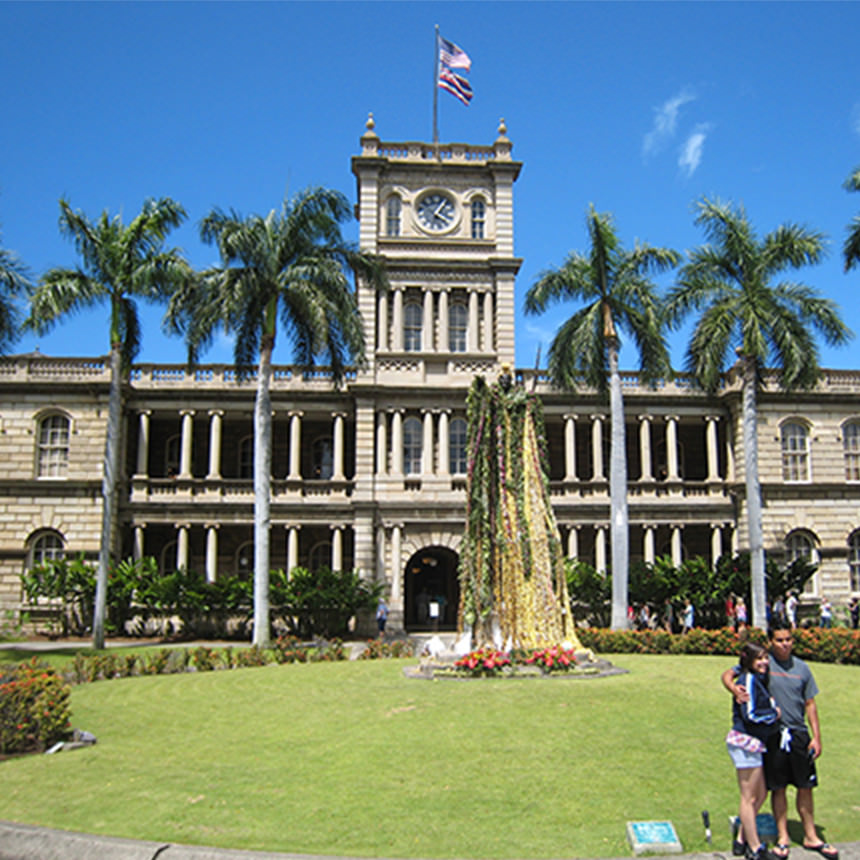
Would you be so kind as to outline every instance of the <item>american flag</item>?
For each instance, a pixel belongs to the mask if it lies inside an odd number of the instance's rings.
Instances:
[[[450,68],[461,68],[469,72],[471,65],[471,61],[468,55],[457,45],[439,36],[439,58],[442,64]]]
[[[471,86],[466,78],[456,74],[447,68],[441,67],[439,76],[438,87],[447,91],[456,97],[467,106],[474,95]]]

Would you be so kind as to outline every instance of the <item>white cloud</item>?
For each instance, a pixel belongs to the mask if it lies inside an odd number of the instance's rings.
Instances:
[[[681,148],[678,165],[688,178],[695,172],[701,162],[705,140],[711,128],[710,124],[698,124],[688,137]]]
[[[660,107],[655,109],[655,115],[653,127],[645,136],[643,140],[643,156],[648,156],[657,152],[662,149],[675,133],[680,107],[694,100],[695,96],[689,89],[685,88],[676,95],[664,102]]]

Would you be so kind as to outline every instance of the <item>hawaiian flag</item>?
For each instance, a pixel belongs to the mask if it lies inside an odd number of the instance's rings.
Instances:
[[[439,36],[438,40],[439,48],[439,74],[438,87],[452,94],[464,104],[468,105],[474,95],[469,81],[461,74],[454,73],[453,69],[463,69],[468,73],[471,67],[471,61],[468,55],[459,46]]]
[[[443,66],[440,70],[438,86],[452,94],[467,106],[474,95],[472,89],[467,79],[460,75]]]

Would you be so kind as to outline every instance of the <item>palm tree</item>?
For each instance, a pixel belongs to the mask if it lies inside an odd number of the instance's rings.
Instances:
[[[860,216],[855,216],[848,228],[848,234],[843,247],[843,252],[845,264],[845,272],[849,271],[855,265],[860,263]],[[847,191],[860,191],[860,168],[858,166],[844,184]]]
[[[0,246],[0,354],[5,354],[16,340],[20,330],[19,321],[20,315],[16,302],[18,298],[28,295],[32,288],[27,268],[14,253]]]
[[[384,285],[384,276],[377,260],[354,250],[341,236],[340,224],[352,216],[350,205],[341,193],[319,188],[305,191],[265,217],[213,210],[200,224],[203,241],[218,244],[222,265],[202,274],[199,283],[174,299],[168,310],[168,324],[186,336],[191,362],[210,341],[219,325],[235,336],[234,359],[241,374],[248,375],[258,356],[254,427],[254,644],[264,648],[269,642],[269,553],[271,465],[271,415],[270,392],[271,366],[279,319],[293,341],[296,362],[307,369],[321,356],[330,368],[335,386],[341,382],[349,360],[364,361],[364,334],[357,303],[343,267],[350,267],[376,286]]]
[[[116,512],[120,448],[119,444],[122,382],[139,349],[141,333],[135,299],[153,302],[166,300],[172,290],[188,278],[190,270],[178,250],[162,248],[167,234],[184,220],[186,213],[182,206],[169,198],[145,201],[141,212],[126,227],[119,216],[110,218],[105,210],[95,223],[79,211],[73,211],[67,200],[60,199],[59,230],[73,242],[83,264],[77,269],[53,268],[41,278],[32,296],[30,314],[24,325],[43,334],[63,316],[106,302],[109,306],[110,378],[108,418],[103,473],[103,508],[93,625],[94,648],[104,648],[107,573],[111,557],[113,528]]]
[[[639,351],[642,380],[650,384],[670,372],[669,358],[661,320],[660,306],[648,274],[675,267],[681,256],[673,250],[637,243],[632,251],[624,250],[610,215],[597,213],[592,206],[587,217],[587,227],[591,243],[588,255],[573,251],[561,267],[543,272],[527,293],[525,307],[527,314],[543,312],[551,303],[570,299],[585,302],[584,306],[560,326],[549,349],[548,366],[551,380],[556,386],[571,390],[584,383],[609,396],[611,423],[610,463],[610,518],[612,578],[612,628],[621,629],[627,626],[629,536],[628,531],[624,407],[619,369],[620,329],[628,331]]]
[[[703,228],[709,243],[692,251],[666,301],[668,323],[675,327],[690,311],[702,311],[687,349],[687,367],[706,391],[717,390],[725,372],[735,360],[742,384],[742,429],[751,566],[753,625],[766,628],[766,595],[761,497],[757,452],[757,395],[767,363],[776,364],[782,388],[813,387],[819,377],[818,350],[812,331],[819,331],[831,345],[843,343],[851,336],[832,301],[819,297],[812,288],[789,280],[774,280],[787,270],[818,262],[823,255],[823,235],[794,224],[782,225],[759,239],[743,208],[705,198],[697,204],[696,224]]]

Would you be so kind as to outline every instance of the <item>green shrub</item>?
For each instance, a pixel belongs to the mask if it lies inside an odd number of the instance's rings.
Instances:
[[[215,649],[207,646],[199,646],[192,651],[191,656],[191,662],[198,672],[207,671],[211,671],[215,669],[219,661],[218,655]]]
[[[299,638],[290,634],[285,634],[278,637],[273,646],[273,651],[276,662],[280,664],[300,662],[304,663],[308,661],[309,656],[308,649],[304,646]]]
[[[236,667],[257,667],[267,665],[269,661],[265,651],[255,645],[249,648],[239,649],[236,653]]]
[[[346,660],[346,654],[343,642],[337,638],[328,642],[324,642],[312,650],[310,658],[311,662],[332,662]]]
[[[367,642],[358,659],[368,659],[401,658],[414,656],[414,647],[410,642],[401,640],[394,640],[390,642],[379,639],[372,639]]]
[[[34,751],[42,751],[52,744],[68,735],[70,727],[69,687],[55,670],[33,657],[31,661],[13,666],[0,673],[0,754]]]

